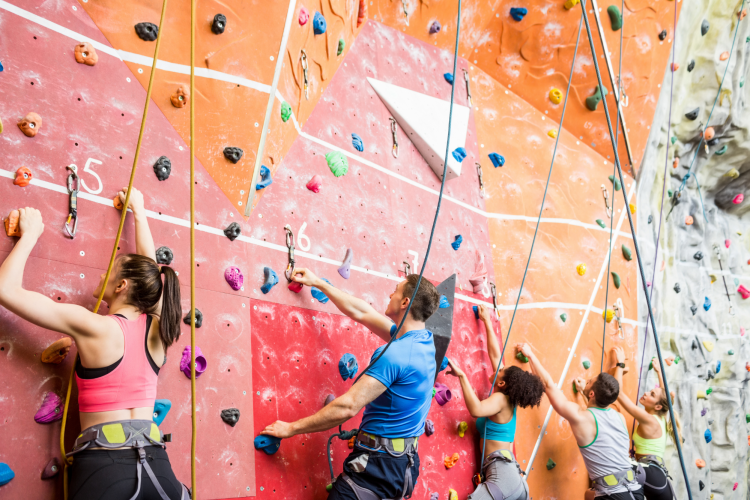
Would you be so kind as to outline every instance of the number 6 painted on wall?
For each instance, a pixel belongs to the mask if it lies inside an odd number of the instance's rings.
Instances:
[[[307,225],[306,221],[301,227],[297,235],[297,242],[301,251],[309,251],[311,247],[311,243],[309,237],[304,234],[304,231]],[[307,243],[303,243],[304,240]]]
[[[94,190],[91,189],[86,185],[85,180],[81,177],[81,184],[83,188],[87,191],[92,194],[97,194],[101,193],[103,189],[103,185],[101,179],[97,173],[91,168],[91,163],[95,164],[102,165],[102,162],[92,158],[89,158],[86,163],[83,171],[88,173],[94,176],[98,183],[98,188]]]

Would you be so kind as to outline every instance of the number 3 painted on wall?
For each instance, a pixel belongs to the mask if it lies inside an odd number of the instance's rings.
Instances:
[[[303,251],[309,251],[311,247],[311,243],[309,237],[304,234],[304,231],[307,225],[306,221],[301,227],[298,233],[297,237],[297,241],[299,248]]]
[[[88,173],[95,177],[98,183],[97,189],[93,190],[86,185],[85,180],[81,177],[81,184],[83,188],[87,191],[92,194],[97,194],[101,193],[103,189],[103,185],[101,179],[97,173],[91,168],[91,164],[95,164],[102,165],[102,162],[92,158],[89,158],[86,163],[83,171]]]

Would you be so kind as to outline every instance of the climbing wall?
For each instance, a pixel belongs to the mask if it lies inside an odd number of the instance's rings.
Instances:
[[[284,226],[289,224],[297,238],[296,262],[383,310],[408,261],[413,272],[422,267],[441,183],[401,127],[397,127],[398,157],[394,157],[389,112],[366,78],[372,78],[447,102],[452,90],[443,75],[452,69],[456,2],[372,1],[359,24],[359,1],[323,0],[296,4],[262,162],[269,168],[274,182],[258,193],[251,216],[243,216],[288,5],[284,2],[199,2],[196,59],[196,175],[197,305],[205,317],[196,339],[209,363],[197,384],[198,490],[201,498],[259,497],[324,498],[329,479],[325,448],[327,432],[286,439],[275,456],[258,453],[249,445],[258,431],[276,419],[290,421],[318,411],[328,393],[342,394],[351,384],[341,380],[336,363],[345,352],[354,354],[363,368],[380,340],[310,294],[289,292],[282,274],[287,262]],[[67,4],[16,0],[0,3],[2,108],[0,213],[25,205],[41,209],[47,227],[30,260],[23,285],[59,300],[94,307],[93,289],[108,260],[120,213],[110,206],[116,191],[128,183],[155,43],[139,39],[132,26],[140,22],[159,23],[160,1],[81,0]],[[537,2],[520,22],[510,18],[511,2],[465,2],[455,93],[456,104],[470,108],[462,175],[447,184],[425,277],[437,284],[457,274],[452,341],[447,354],[463,366],[480,396],[487,393],[491,375],[482,328],[470,307],[492,303],[489,286],[474,294],[469,280],[485,262],[488,283],[496,283],[498,306],[496,329],[506,339],[541,205],[561,110],[548,99],[552,86],[565,91],[581,8],[566,11],[559,2]],[[513,326],[506,360],[513,363],[515,341],[531,341],[554,377],[570,392],[572,378],[598,374],[602,346],[624,345],[632,360],[637,355],[637,282],[635,262],[626,260],[620,246],[633,247],[621,193],[634,203],[636,184],[628,175],[609,217],[600,186],[612,193],[613,154],[601,132],[606,125],[601,104],[592,112],[583,103],[596,87],[587,38],[584,31],[564,126],[529,270]],[[135,184],[145,194],[154,241],[175,251],[174,267],[186,285],[189,272],[189,193],[188,107],[173,107],[170,97],[189,82],[189,1],[170,1],[150,109]],[[0,385],[0,416],[11,440],[0,451],[0,461],[11,465],[17,477],[0,489],[5,498],[60,498],[61,477],[41,482],[40,471],[59,451],[60,422],[38,425],[32,419],[46,392],[64,394],[73,356],[60,365],[42,365],[38,355],[60,335],[33,327],[0,308],[0,370],[15,374]],[[453,390],[453,401],[430,409],[437,432],[420,443],[422,466],[415,498],[446,497],[450,487],[465,499],[478,465],[478,438],[456,380],[441,373],[437,379]],[[544,428],[550,405],[544,398],[540,409],[520,411],[516,450],[535,498],[557,498],[562,490],[579,497],[586,486],[586,473],[567,423],[555,414]],[[660,45],[658,31],[675,4],[661,0],[654,6],[626,5],[624,70],[634,75],[624,82],[632,104],[626,110],[634,154],[640,159],[654,107],[650,103],[665,67],[669,40]],[[174,436],[169,452],[178,479],[190,483],[190,382],[177,368],[188,334],[171,349],[160,379],[158,397],[172,400],[172,408],[160,428]],[[61,231],[68,212],[65,165],[77,164],[82,180],[77,238],[69,240]],[[100,59],[94,67],[75,63],[73,46],[86,39],[96,48]],[[44,118],[35,138],[25,137],[15,123],[31,110]],[[324,156],[334,150],[346,156],[350,168],[344,177],[333,177]],[[234,292],[222,277],[228,266],[241,268],[245,287]],[[159,182],[152,167],[161,155],[172,160],[171,177]],[[261,292],[264,266],[274,269],[282,281],[267,294]],[[353,250],[352,274],[348,281],[336,273],[348,247]],[[35,178],[27,188],[13,185],[17,167],[29,167]],[[242,412],[236,428],[224,424],[218,414],[231,406]],[[333,445],[334,471],[340,471],[347,445],[337,440]],[[120,253],[134,250],[132,222],[126,222]],[[219,11],[228,18],[224,34],[211,33],[211,22]],[[601,313],[619,303],[622,321],[605,324]],[[76,403],[71,404],[67,448],[78,430]],[[236,165],[221,154],[226,146],[243,148],[244,155]],[[232,222],[239,222],[243,235],[231,242],[222,232]],[[613,61],[619,56],[605,13],[604,26]],[[314,34],[315,12],[327,19],[326,33]],[[323,178],[320,193],[304,187],[315,174]],[[0,238],[2,259],[14,247],[13,238]],[[624,388],[634,396],[638,380],[631,371]],[[448,471],[442,460],[456,452],[460,462]],[[505,165],[496,169],[488,154],[503,155]],[[456,426],[469,421],[469,432],[460,439]],[[291,105],[291,118],[282,120],[282,102]],[[361,136],[363,151],[354,148],[351,133]],[[608,271],[616,271],[622,282],[616,289]],[[450,245],[459,234],[464,241],[456,251]],[[638,59],[639,50],[652,59],[648,66]],[[484,187],[481,191],[476,163],[482,167]],[[558,465],[550,471],[543,466],[551,457]],[[472,102],[468,98],[463,72],[467,72]],[[611,269],[607,270],[609,243],[613,247]],[[443,28],[430,34],[436,20]]]

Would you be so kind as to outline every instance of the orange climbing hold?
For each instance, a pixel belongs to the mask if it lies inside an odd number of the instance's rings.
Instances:
[[[458,462],[460,458],[458,453],[455,453],[451,456],[449,456],[445,457],[444,462],[445,467],[448,469],[452,468]]]
[[[664,359],[665,363],[669,366],[671,366],[675,360],[675,358],[674,356],[670,356]]]
[[[20,237],[21,235],[19,224],[20,211],[16,210],[12,210],[9,215],[5,220],[5,228],[7,236],[15,236]]]
[[[19,168],[16,172],[16,176],[14,180],[14,184],[21,187],[26,187],[30,183],[33,178],[33,174],[28,167],[23,166]]]
[[[706,462],[702,459],[696,459],[696,466],[700,469],[704,468],[706,466]]]
[[[359,5],[358,15],[357,22],[357,28],[366,21],[368,16],[367,8],[367,4],[366,0],[360,0]]]
[[[705,129],[704,134],[704,139],[708,141],[713,139],[715,135],[715,132],[713,127],[709,127]]]
[[[49,345],[43,352],[41,356],[41,360],[43,363],[58,364],[62,362],[68,355],[73,340],[69,337],[65,337],[58,340]]]
[[[185,86],[181,86],[171,95],[170,100],[172,105],[177,108],[182,108],[188,105],[190,100],[190,91],[189,87]]]
[[[676,169],[679,165],[679,158],[675,157],[673,161],[673,168]]]
[[[41,116],[34,112],[30,112],[22,119],[18,122],[18,126],[23,133],[28,137],[35,137],[42,125],[42,120]]]
[[[677,71],[679,68],[680,67],[678,63],[672,63],[671,68],[673,72]]]
[[[738,14],[739,20],[743,20],[747,15],[747,11],[746,9],[742,9]]]
[[[123,204],[118,194],[113,200],[113,205],[116,209],[121,211],[123,207]]]
[[[728,59],[730,54],[728,53],[730,52],[726,51],[722,53],[721,52],[719,59],[722,61],[724,61]]]
[[[688,225],[692,225],[694,222],[694,220],[692,216],[691,215],[687,215],[685,218],[685,224]]]
[[[75,58],[78,63],[83,64],[90,66],[94,66],[98,61],[98,56],[95,49],[89,42],[83,42],[76,45],[74,50],[74,54]]]

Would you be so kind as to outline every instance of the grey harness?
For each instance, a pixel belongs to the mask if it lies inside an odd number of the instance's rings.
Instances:
[[[655,490],[660,490],[668,487],[673,498],[677,498],[674,491],[668,471],[662,458],[655,455],[647,455],[639,459],[636,470],[636,479],[639,484],[643,485]],[[666,484],[662,486],[656,486],[651,484],[646,481],[646,473],[644,467],[648,467],[652,466],[660,468],[664,472],[666,479]]]
[[[628,469],[626,470],[619,471],[593,479],[593,489],[597,492],[597,496],[603,495],[604,496],[612,495],[615,489],[621,486],[625,486],[632,500],[636,500],[630,488],[631,485],[639,484],[636,480],[633,469]]]
[[[135,493],[129,500],[135,500],[140,493],[142,477],[142,471],[145,470],[162,500],[171,500],[161,486],[147,460],[144,448],[148,446],[158,446],[166,449],[165,443],[171,441],[171,435],[164,436],[158,427],[153,421],[145,420],[124,420],[94,425],[84,430],[77,438],[72,451],[65,455],[69,457],[90,448],[118,449],[129,448],[138,450],[139,459],[137,466],[137,488]],[[182,484],[181,500],[187,500],[191,498],[191,492]]]
[[[505,493],[495,482],[489,481],[484,481],[480,484],[484,484],[493,500],[504,500],[510,498],[519,498],[520,493],[525,490],[528,497],[528,486],[522,470],[519,464],[513,457],[512,453],[507,450],[499,450],[492,453],[486,457],[483,472],[486,478],[486,471],[493,462],[500,461],[510,464],[515,464],[521,478],[520,484],[512,491]]]

